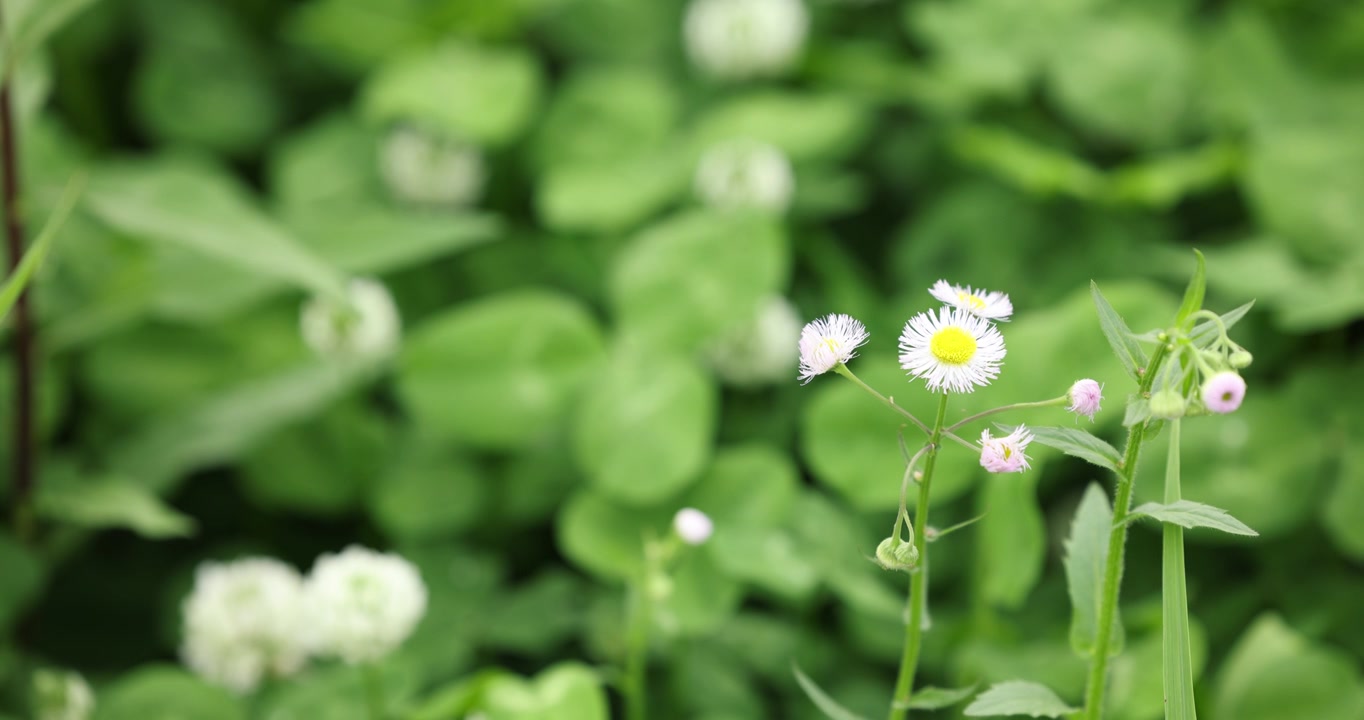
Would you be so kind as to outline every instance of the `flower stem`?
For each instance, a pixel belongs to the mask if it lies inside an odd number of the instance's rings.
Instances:
[[[883,403],[906,418],[913,424],[926,434],[931,434],[928,426],[907,410],[894,403],[892,399],[882,395],[859,378],[842,362],[834,367],[834,371],[847,378],[878,399]]]
[[[648,572],[646,571],[630,592],[628,615],[629,619],[628,628],[625,675],[622,688],[627,707],[626,720],[645,720],[647,715],[646,667],[650,613],[647,583]]]
[[[382,671],[378,663],[364,663],[360,667],[364,685],[369,716],[371,720],[383,720],[387,717],[382,674]]]
[[[1017,409],[1047,407],[1059,406],[1067,403],[1070,399],[1066,394],[1057,398],[1041,401],[1017,403],[999,407],[977,413],[958,421],[946,428],[947,431],[951,431],[976,420],[1003,412]]]
[[[920,483],[915,515],[913,543],[918,552],[919,568],[911,574],[909,597],[909,614],[901,663],[889,716],[890,720],[903,720],[908,714],[907,704],[911,697],[920,651],[924,610],[926,602],[928,562],[926,535],[930,489],[944,424],[949,394],[942,393],[933,429],[930,436],[929,449]]]
[[[1137,462],[1147,423],[1141,422],[1130,427],[1123,462],[1119,469],[1113,512],[1113,524],[1110,536],[1098,616],[1096,620],[1095,640],[1086,689],[1083,720],[1100,720],[1102,716],[1113,623],[1117,610],[1128,524],[1126,520],[1130,512]],[[1138,391],[1143,395],[1149,392],[1160,365],[1164,360],[1169,348],[1168,344],[1162,343],[1157,347],[1141,377]]]

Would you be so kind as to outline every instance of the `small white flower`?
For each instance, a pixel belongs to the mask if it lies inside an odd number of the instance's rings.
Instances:
[[[929,290],[932,296],[947,305],[964,310],[978,317],[998,321],[1007,321],[1011,315],[1013,310],[1011,302],[1005,293],[949,284],[946,280],[940,280]]]
[[[869,334],[862,323],[845,314],[831,314],[804,325],[799,339],[800,359],[799,379],[805,384],[815,376],[826,372],[856,356],[855,349],[867,341]]]
[[[1201,398],[1205,406],[1214,413],[1224,414],[1232,412],[1239,408],[1244,398],[1247,387],[1243,378],[1233,371],[1223,371],[1213,375],[1204,382],[1201,388]]]
[[[1067,393],[1071,404],[1067,409],[1075,414],[1088,417],[1092,422],[1096,413],[1101,409],[1100,404],[1102,400],[1102,386],[1096,381],[1092,379],[1082,379],[1075,382]]]
[[[365,278],[354,278],[347,285],[345,303],[320,295],[309,299],[302,307],[300,321],[302,335],[306,344],[320,355],[334,357],[382,357],[390,354],[398,347],[401,323],[397,308],[387,288],[378,281]]]
[[[981,465],[990,472],[997,473],[1020,472],[1029,468],[1028,459],[1025,454],[1026,448],[1033,438],[1033,434],[1020,424],[1013,432],[1003,438],[993,438],[988,429],[983,430],[980,441],[982,448],[980,460]]]
[[[398,555],[381,553],[357,546],[350,546],[340,553],[323,555],[316,562],[306,582],[307,605],[314,649],[320,655],[335,656],[350,664],[372,662],[385,657],[404,642],[425,614],[427,599],[426,588],[415,566]]]
[[[972,392],[975,386],[984,386],[997,376],[1006,351],[1002,336],[992,323],[959,309],[939,308],[936,314],[931,310],[913,317],[906,325],[900,338],[900,365],[912,376],[924,379],[930,391]]]
[[[676,533],[685,543],[695,546],[705,543],[713,533],[713,523],[707,515],[699,510],[692,508],[684,508],[675,515],[673,525]]]
[[[801,330],[800,318],[794,306],[783,297],[773,296],[763,303],[754,319],[737,327],[712,341],[706,346],[706,356],[710,365],[724,382],[737,386],[753,386],[781,381],[798,362],[797,345]]]
[[[755,209],[781,213],[789,207],[794,188],[794,175],[789,161],[779,149],[771,145],[754,141],[735,140],[715,145],[706,151],[699,162],[694,181],[695,192],[708,206],[720,209]]]
[[[88,720],[93,713],[95,705],[95,695],[86,681],[79,673],[48,670],[40,670],[34,673],[33,686],[33,705],[36,712],[36,720]]]
[[[253,691],[266,675],[280,677],[291,675],[301,669],[307,658],[306,639],[300,628],[305,619],[301,577],[295,569],[277,560],[266,558],[248,558],[228,563],[206,562],[197,567],[193,589],[184,605],[184,643],[182,654],[186,665],[206,679],[240,693]]]
[[[485,180],[485,169],[482,155],[476,146],[443,138],[411,126],[398,126],[391,130],[380,145],[379,165],[381,174],[391,194],[399,200],[411,204],[455,209],[472,205],[479,199]]]
[[[692,61],[704,71],[721,78],[740,79],[777,74],[789,68],[801,54],[808,26],[807,13],[800,0],[694,0],[687,9],[684,25],[685,44]]]

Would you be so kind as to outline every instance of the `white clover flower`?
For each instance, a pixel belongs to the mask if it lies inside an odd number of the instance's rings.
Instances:
[[[306,593],[313,648],[320,655],[335,656],[350,664],[373,662],[388,655],[405,641],[425,614],[427,599],[426,588],[415,566],[398,555],[381,553],[358,546],[350,546],[340,553],[323,555],[316,562],[306,582]]]
[[[34,673],[33,684],[33,705],[36,720],[87,720],[92,716],[95,705],[94,693],[84,678],[79,673],[48,670],[40,670]]]
[[[1028,459],[1025,454],[1026,447],[1033,439],[1033,434],[1020,425],[1008,435],[1000,438],[994,438],[988,429],[983,430],[980,441],[982,447],[980,463],[988,472],[996,473],[1021,472],[1029,468]]]
[[[695,546],[705,543],[713,533],[713,524],[711,519],[702,511],[692,508],[684,508],[676,513],[673,523],[674,530],[685,543]]]
[[[826,372],[856,356],[855,349],[867,341],[869,334],[862,323],[845,314],[831,314],[804,325],[799,339],[800,359],[799,379],[805,384],[818,375]]]
[[[184,641],[182,655],[186,664],[205,679],[240,693],[253,691],[266,676],[286,677],[300,670],[307,658],[306,636],[300,629],[305,619],[302,578],[295,569],[277,560],[266,558],[249,558],[227,563],[207,562],[198,567],[192,592],[184,604]]]
[[[769,144],[744,140],[733,140],[710,147],[700,158],[694,180],[695,193],[710,207],[721,209],[753,209],[782,213],[788,208],[793,194],[795,180],[791,164],[781,150]]]
[[[1092,422],[1096,413],[1101,409],[1100,404],[1102,400],[1102,386],[1096,381],[1092,379],[1082,379],[1075,382],[1068,392],[1070,403],[1068,410],[1080,416],[1087,416]]]
[[[932,296],[945,304],[968,312],[975,316],[990,320],[1007,321],[1011,315],[1013,310],[1011,302],[1006,293],[949,284],[946,280],[939,279],[929,291]]]
[[[900,338],[900,365],[912,376],[924,379],[930,391],[972,392],[975,386],[984,386],[997,376],[1006,351],[1002,336],[992,323],[959,309],[940,308],[936,314],[931,310],[913,317],[906,325]]]
[[[380,144],[379,157],[380,173],[390,192],[397,199],[408,204],[448,208],[463,208],[474,204],[481,194],[485,181],[485,167],[482,155],[476,146],[440,137],[411,126],[399,126],[392,129]]]
[[[684,38],[688,53],[694,64],[704,71],[721,78],[740,79],[777,74],[789,68],[801,54],[808,26],[807,12],[800,0],[693,0],[687,10],[684,22]]]
[[[302,308],[300,318],[301,332],[306,344],[320,355],[334,357],[359,357],[368,358],[388,356],[396,349],[399,343],[401,320],[391,294],[381,282],[366,278],[354,278],[346,286],[346,303],[341,303],[333,298],[319,295],[308,300]]]
[[[1223,371],[1213,375],[1204,382],[1201,388],[1201,398],[1205,406],[1214,413],[1224,414],[1232,412],[1239,408],[1244,398],[1247,387],[1244,379],[1235,372]]]
[[[755,318],[712,340],[706,347],[706,358],[719,377],[728,384],[739,386],[750,386],[778,382],[789,376],[789,372],[798,362],[797,345],[801,330],[800,318],[794,306],[782,296],[772,296],[762,304]]]

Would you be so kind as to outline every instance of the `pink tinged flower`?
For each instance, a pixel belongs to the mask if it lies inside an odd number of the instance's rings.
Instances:
[[[1204,382],[1201,389],[1201,397],[1205,406],[1212,412],[1223,414],[1232,412],[1239,408],[1244,398],[1246,390],[1246,383],[1236,372],[1224,371],[1213,375]]]
[[[799,378],[804,385],[816,376],[826,372],[856,356],[855,349],[867,341],[869,334],[863,324],[850,316],[842,314],[831,314],[807,324],[802,330],[799,342],[800,357]]]
[[[713,524],[710,518],[702,511],[692,508],[684,508],[677,513],[674,518],[674,529],[678,536],[686,543],[693,546],[705,543],[713,533]]]
[[[1101,409],[1100,404],[1102,400],[1102,386],[1095,380],[1086,378],[1076,381],[1070,389],[1068,394],[1070,401],[1069,411],[1089,418],[1092,422],[1095,414]]]
[[[1033,434],[1021,425],[1008,435],[1000,438],[993,438],[988,429],[982,431],[981,440],[981,464],[987,471],[996,473],[1021,472],[1029,468],[1028,459],[1025,454],[1025,449],[1033,439]]]

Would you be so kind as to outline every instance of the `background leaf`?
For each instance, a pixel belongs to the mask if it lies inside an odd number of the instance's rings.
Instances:
[[[1026,715],[1032,717],[1061,717],[1078,710],[1062,701],[1052,690],[1036,683],[1016,681],[995,684],[981,694],[963,711],[967,717],[980,717]]]

